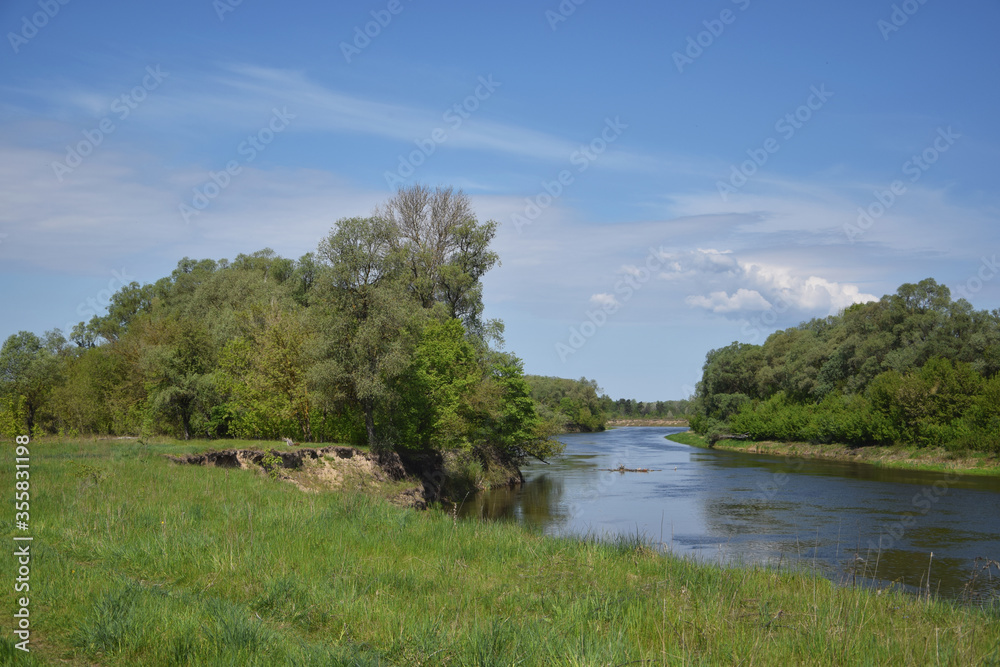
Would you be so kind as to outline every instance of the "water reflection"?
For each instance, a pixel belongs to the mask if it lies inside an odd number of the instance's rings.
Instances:
[[[562,479],[556,475],[542,473],[533,476],[529,482],[520,487],[496,489],[488,493],[482,493],[466,501],[461,510],[462,517],[472,517],[491,520],[516,520],[527,525],[544,527],[557,526],[565,522],[570,517],[567,511],[560,503],[564,484]]]
[[[664,435],[685,429],[634,427],[601,433],[565,435],[566,452],[548,466],[539,463],[525,467],[526,483],[519,488],[495,490],[465,501],[462,516],[493,520],[512,520],[538,527],[551,534],[608,535],[639,532],[671,551],[724,562],[813,563],[831,580],[883,584],[894,582],[912,590],[928,586],[945,595],[961,595],[975,567],[975,557],[1000,559],[1000,479],[876,468],[850,462],[812,461],[693,448],[665,440]],[[658,468],[660,472],[622,473],[599,470],[621,465],[631,468]],[[1000,589],[999,579],[983,577],[976,584],[996,594]]]

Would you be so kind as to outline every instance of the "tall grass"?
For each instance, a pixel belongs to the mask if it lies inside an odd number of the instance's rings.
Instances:
[[[880,595],[833,586],[822,578],[755,567],[723,568],[657,554],[636,537],[609,542],[550,538],[512,524],[455,521],[447,513],[401,510],[366,495],[306,494],[291,485],[252,472],[171,464],[158,454],[186,451],[189,446],[59,442],[31,446],[33,560],[31,586],[34,656],[47,663],[133,665],[403,665],[840,664],[978,664],[997,656],[1000,616],[996,609],[972,609],[891,593]],[[12,501],[13,467],[8,449],[0,481]],[[0,581],[13,582],[14,559],[1,558]],[[6,636],[0,646],[0,659],[18,654]],[[5,582],[4,609],[12,610],[16,596]]]

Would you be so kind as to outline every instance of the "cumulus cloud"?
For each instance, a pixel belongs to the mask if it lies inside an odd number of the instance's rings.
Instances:
[[[690,305],[707,309],[717,313],[727,313],[737,311],[764,310],[772,306],[758,291],[740,288],[731,296],[724,291],[711,292],[708,296],[689,296],[684,300]]]
[[[737,318],[774,307],[800,317],[835,314],[852,304],[876,300],[877,296],[862,292],[857,285],[832,281],[816,275],[803,275],[788,268],[765,263],[740,260],[732,252],[713,249],[699,249],[671,254],[660,276],[663,280],[675,282],[684,281],[697,293],[689,295],[684,301],[690,306]]]
[[[590,303],[596,306],[602,306],[612,307],[620,305],[618,300],[614,295],[606,293],[595,293],[590,298]]]

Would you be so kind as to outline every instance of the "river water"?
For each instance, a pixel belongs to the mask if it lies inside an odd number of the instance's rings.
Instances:
[[[837,583],[883,587],[891,581],[911,591],[926,590],[929,576],[931,593],[972,599],[995,598],[1000,592],[1000,563],[992,565],[982,558],[1000,562],[1000,478],[886,469],[855,463],[797,459],[695,448],[666,440],[664,436],[687,429],[660,427],[626,427],[600,433],[561,435],[566,451],[547,465],[535,462],[524,467],[525,485],[483,493],[463,503],[463,517],[519,521],[555,535],[588,535],[602,538],[637,534],[673,553],[721,563],[797,564],[814,567]],[[652,469],[646,473],[605,471],[620,466]]]

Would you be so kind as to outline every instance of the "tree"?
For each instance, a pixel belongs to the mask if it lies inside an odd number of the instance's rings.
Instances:
[[[551,437],[555,432],[542,421],[537,414],[531,395],[531,389],[524,375],[522,362],[512,355],[498,354],[491,368],[491,378],[498,390],[498,399],[487,423],[491,441],[496,443],[503,451],[519,462],[529,456],[543,461],[563,450],[564,445]]]
[[[314,380],[332,397],[342,393],[362,409],[369,446],[376,447],[386,444],[377,436],[375,419],[376,410],[396,400],[393,381],[407,369],[413,344],[413,328],[421,310],[407,290],[401,278],[402,258],[395,236],[395,228],[383,218],[342,218],[318,248],[317,257],[327,267],[318,284],[318,297],[324,304],[318,308],[320,320],[319,329],[324,335],[322,361],[314,370]]]
[[[401,379],[400,393],[404,400],[396,411],[400,418],[401,435],[415,446],[437,449],[469,448],[476,439],[476,407],[484,374],[474,347],[467,338],[465,329],[457,319],[449,319],[441,322],[431,320],[424,325],[414,350],[412,365]]]
[[[445,304],[449,316],[460,319],[470,331],[483,336],[488,335],[490,324],[481,322],[482,306],[481,277],[499,262],[498,254],[488,249],[498,227],[495,222],[478,223],[468,197],[461,191],[456,192],[451,188],[437,188],[433,191],[421,184],[407,188],[400,188],[392,199],[376,209],[375,215],[390,224],[395,231],[393,243],[400,251],[410,290],[423,307],[430,308],[436,301]]]
[[[61,380],[61,370],[58,355],[66,343],[61,334],[57,330],[47,333],[44,342],[31,332],[22,331],[9,337],[0,350],[0,392],[15,406],[23,406],[25,425],[29,434],[33,433],[42,410],[46,405],[53,389]]]
[[[126,331],[129,325],[137,315],[150,309],[152,297],[152,286],[148,285],[142,286],[134,281],[123,287],[112,296],[107,315],[100,317],[94,316],[88,326],[77,325],[73,330],[72,335],[78,345],[87,343],[89,335],[96,335],[110,342],[117,341]]]
[[[311,423],[312,402],[307,377],[312,360],[309,354],[314,336],[298,312],[285,310],[273,306],[263,313],[243,313],[244,334],[227,342],[220,358],[220,384],[234,404],[232,412],[241,414],[248,423],[240,424],[241,435],[277,437],[290,435],[310,442],[313,438]],[[289,425],[297,431],[291,433]]]
[[[204,322],[186,318],[165,320],[161,325],[159,332],[161,339],[144,350],[143,365],[148,387],[149,401],[152,414],[179,428],[185,439],[190,439],[196,411],[208,412],[215,386],[212,372],[215,366],[210,338]]]

